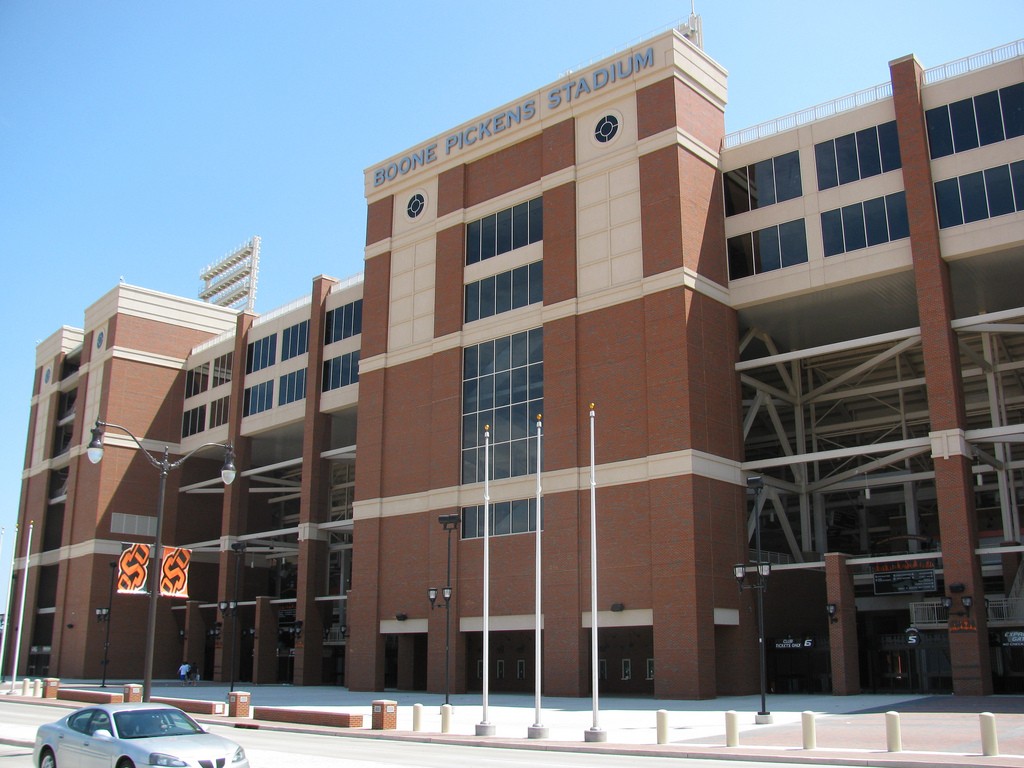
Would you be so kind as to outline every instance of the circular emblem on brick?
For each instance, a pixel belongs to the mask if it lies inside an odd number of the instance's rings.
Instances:
[[[426,202],[424,195],[420,193],[415,193],[409,200],[407,204],[407,214],[409,218],[414,219],[421,215],[424,210],[425,210]]]
[[[97,335],[96,340],[96,349],[103,349],[104,335],[103,331],[99,331]]]
[[[619,119],[615,116],[610,114],[601,118],[596,125],[594,132],[594,136],[597,141],[601,143],[606,143],[610,141],[617,135],[619,128]]]

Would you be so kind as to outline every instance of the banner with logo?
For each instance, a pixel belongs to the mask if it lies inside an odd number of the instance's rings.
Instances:
[[[138,543],[132,544],[122,543],[122,552],[118,560],[117,590],[118,594],[147,594],[148,563],[150,552],[150,545]]]
[[[188,598],[188,572],[191,559],[191,550],[184,548],[164,547],[160,578],[160,595],[169,597]]]

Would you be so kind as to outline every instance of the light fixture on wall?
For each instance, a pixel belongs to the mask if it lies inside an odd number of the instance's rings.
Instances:
[[[838,621],[837,615],[838,607],[836,603],[826,603],[826,611],[829,618],[830,623],[837,623]]]

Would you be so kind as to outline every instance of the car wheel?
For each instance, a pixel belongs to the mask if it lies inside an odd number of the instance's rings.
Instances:
[[[134,764],[131,760],[127,758],[122,758],[117,764],[117,768],[135,768]]]
[[[53,753],[48,747],[41,752],[39,766],[41,768],[56,768],[57,764]]]

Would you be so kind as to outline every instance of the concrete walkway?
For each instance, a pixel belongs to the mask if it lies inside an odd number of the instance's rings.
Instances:
[[[483,718],[481,694],[451,695],[453,714],[449,733],[441,734],[442,695],[388,691],[381,693],[354,692],[336,687],[250,686],[242,682],[234,690],[251,692],[251,705],[338,711],[364,715],[364,729],[338,729],[216,717],[197,718],[209,723],[295,731],[304,730],[358,737],[402,739],[533,749],[610,752],[643,755],[718,757],[844,765],[911,766],[1024,766],[1024,696],[976,697],[773,695],[767,701],[773,724],[755,724],[760,697],[726,697],[704,701],[657,700],[646,698],[601,697],[596,723],[608,735],[605,743],[585,742],[585,734],[595,724],[592,699],[543,698],[540,722],[550,730],[548,739],[527,739],[528,729],[537,719],[533,695],[490,694],[487,720],[495,727],[494,737],[476,737],[476,726]],[[208,682],[186,687],[170,680],[153,682],[153,696],[226,702],[228,685]],[[387,700],[398,702],[397,730],[377,731],[370,730],[372,701]],[[1000,756],[982,756],[981,712],[994,713]],[[885,712],[899,711],[903,751],[889,751]],[[816,749],[803,749],[802,712],[815,712]],[[738,746],[726,747],[726,711],[735,711],[738,724]],[[658,745],[656,711],[665,709],[668,726],[667,743]],[[8,695],[13,700],[75,709],[81,704]],[[15,733],[5,726],[0,742],[30,742],[35,733]],[[61,687],[99,688],[96,681],[61,681]],[[414,704],[422,704],[420,730],[413,731]],[[119,691],[121,682],[108,684],[108,690]],[[0,684],[0,695],[8,691]]]

